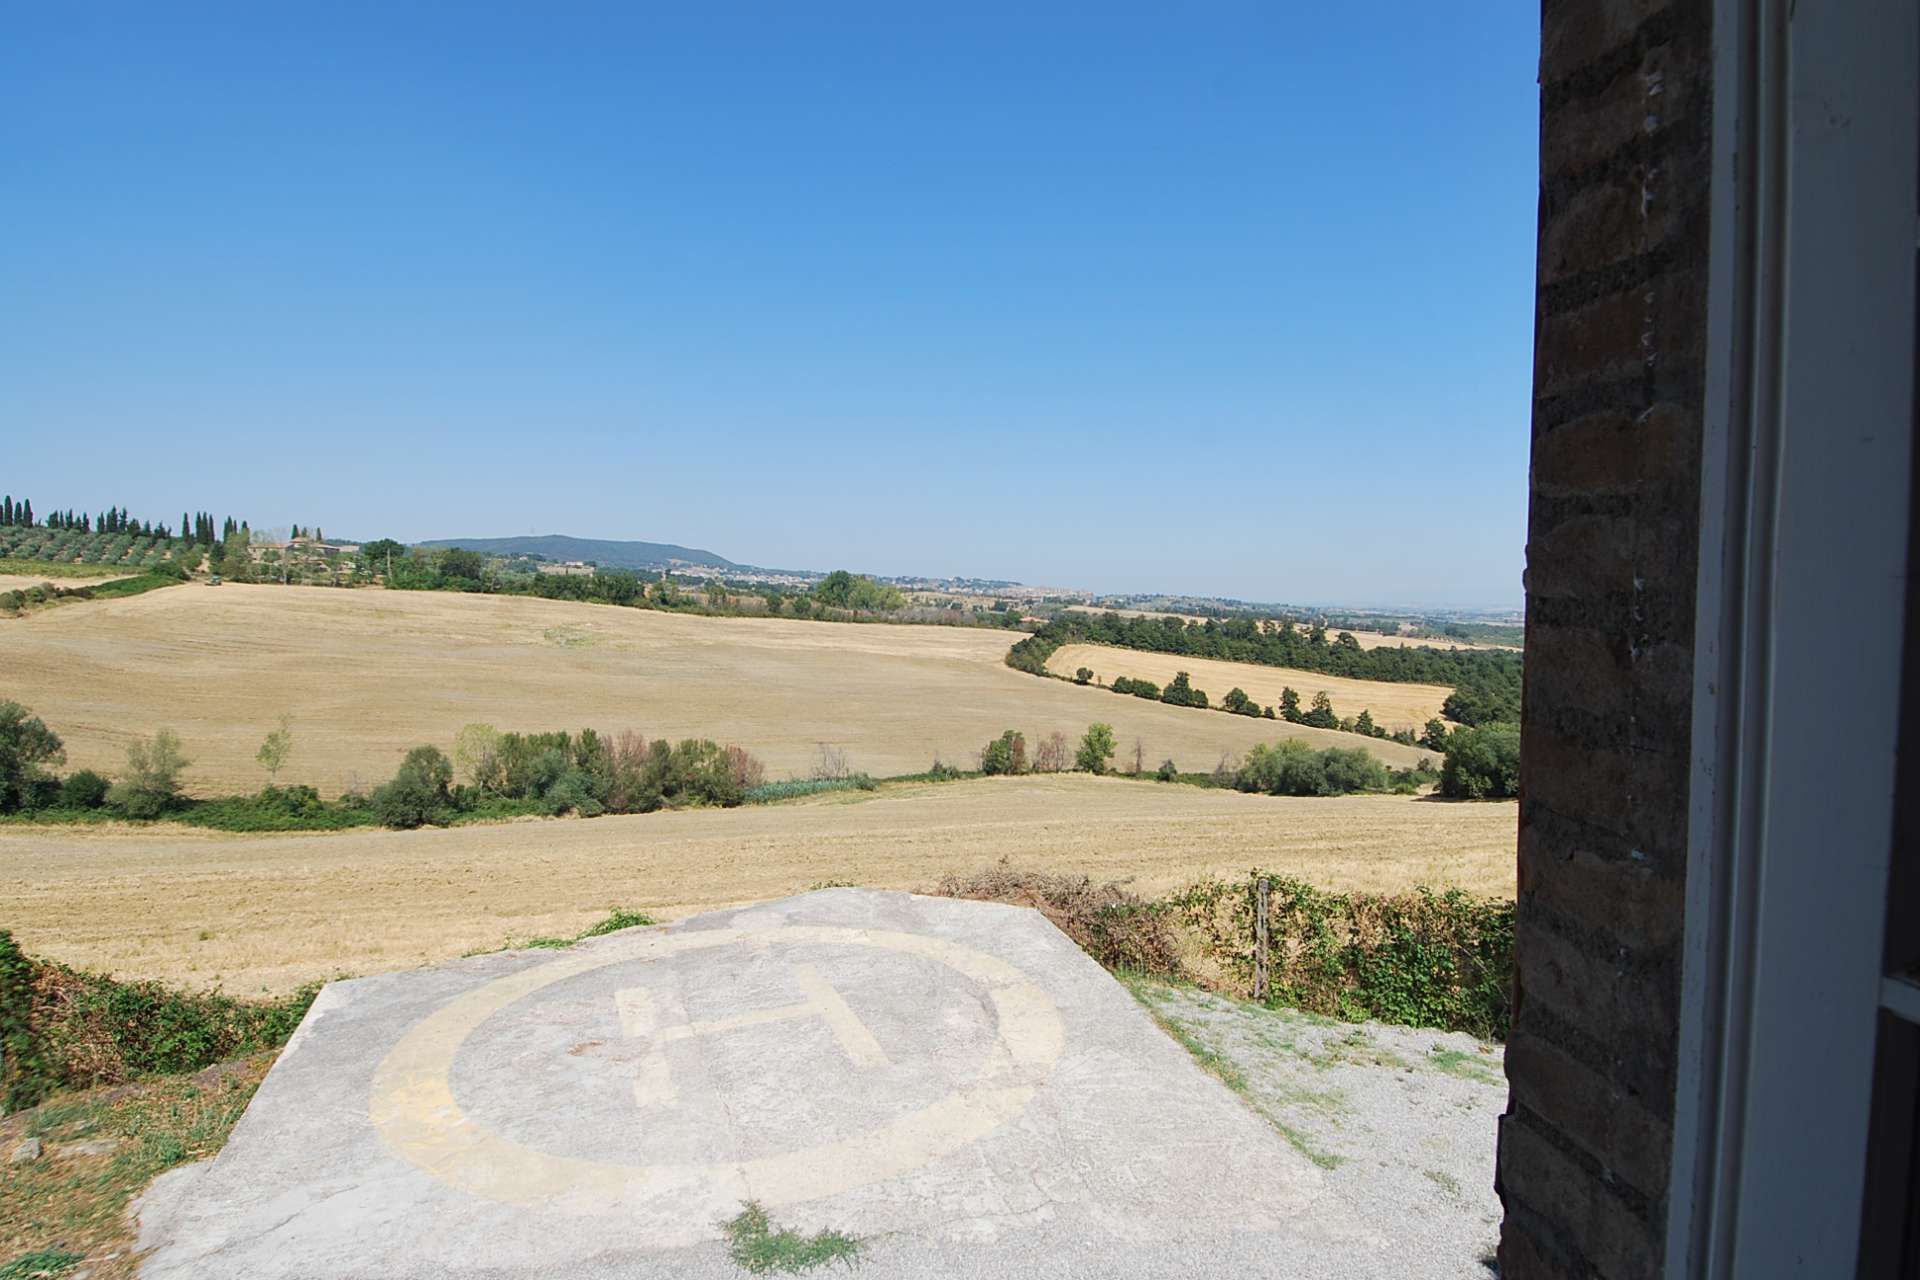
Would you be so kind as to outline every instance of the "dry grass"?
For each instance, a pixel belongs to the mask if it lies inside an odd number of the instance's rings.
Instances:
[[[1404,797],[1277,798],[1145,782],[1062,775],[943,784],[907,784],[784,805],[420,831],[253,837],[157,828],[0,828],[0,916],[27,951],[79,966],[245,995],[285,992],[316,978],[402,968],[540,935],[571,935],[618,905],[664,916],[798,892],[830,880],[893,888],[926,888],[946,874],[972,872],[1006,858],[1023,869],[1133,879],[1136,891],[1155,894],[1210,874],[1239,874],[1255,864],[1333,889],[1400,890],[1416,884],[1457,885],[1482,894],[1512,894],[1516,808],[1510,804],[1451,804]]]
[[[281,781],[312,783],[328,794],[385,779],[408,748],[426,741],[448,747],[461,724],[485,720],[504,730],[631,727],[655,737],[709,737],[746,746],[768,765],[771,777],[806,771],[820,741],[844,747],[852,767],[878,776],[920,772],[936,758],[969,764],[985,741],[1012,726],[1036,741],[1056,730],[1076,738],[1096,719],[1113,723],[1123,753],[1139,738],[1152,762],[1169,756],[1197,770],[1287,731],[1269,724],[1128,700],[1010,670],[1002,660],[1015,637],[1002,631],[689,616],[524,598],[228,584],[218,589],[192,585],[0,623],[0,695],[25,702],[66,740],[70,768],[119,769],[129,737],[165,725],[179,731],[192,762],[185,781],[195,795],[254,790],[267,781],[253,754],[282,711],[293,716],[295,747]],[[1411,764],[1418,752],[1380,743],[1376,752],[1393,765]],[[1354,745],[1352,736],[1295,729],[1321,745]]]
[[[127,1205],[162,1171],[189,1161],[209,1158],[221,1148],[274,1058],[270,1053],[215,1066],[193,1076],[177,1076],[59,1096],[38,1108],[0,1121],[0,1147],[10,1151],[23,1136],[39,1136],[48,1151],[39,1161],[0,1165],[0,1269],[17,1256],[49,1249],[80,1258],[89,1280],[130,1280],[139,1270]]]
[[[1428,719],[1439,715],[1442,703],[1452,691],[1448,686],[1359,680],[1294,669],[1082,644],[1060,646],[1048,661],[1049,670],[1069,677],[1079,667],[1090,667],[1099,679],[1110,684],[1115,677],[1143,678],[1164,686],[1181,670],[1189,673],[1194,686],[1205,691],[1215,704],[1236,685],[1261,705],[1278,707],[1283,687],[1291,687],[1299,693],[1303,711],[1317,692],[1327,691],[1336,713],[1345,718],[1369,709],[1376,724],[1390,731],[1405,726],[1418,730]],[[1349,734],[1334,745],[1353,745],[1362,741]]]

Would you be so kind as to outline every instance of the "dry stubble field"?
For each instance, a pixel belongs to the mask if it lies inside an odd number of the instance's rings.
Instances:
[[[770,777],[805,774],[821,741],[844,747],[852,767],[879,776],[923,772],[936,757],[970,766],[982,744],[1008,727],[1025,731],[1031,744],[1055,729],[1077,739],[1091,720],[1113,723],[1124,756],[1138,738],[1150,765],[1170,756],[1184,769],[1211,769],[1221,757],[1285,734],[1324,746],[1361,744],[1349,735],[1165,706],[1019,673],[1002,662],[1015,636],[993,630],[690,616],[515,597],[198,583],[0,621],[0,695],[26,704],[66,740],[70,768],[120,769],[128,739],[166,725],[178,731],[193,764],[184,777],[192,794],[251,792],[267,781],[253,754],[282,711],[293,716],[295,748],[280,781],[309,783],[330,794],[383,781],[410,747],[429,741],[447,750],[461,725],[480,720],[503,730],[636,729],[652,737],[708,737],[745,746],[767,763]],[[1391,765],[1412,765],[1421,752],[1377,741],[1367,745]]]
[[[1291,687],[1299,694],[1303,711],[1317,692],[1326,691],[1337,714],[1345,718],[1369,709],[1376,724],[1390,731],[1403,727],[1418,729],[1436,715],[1452,688],[1439,685],[1366,681],[1301,670],[1085,644],[1072,644],[1059,647],[1047,662],[1049,670],[1069,678],[1078,667],[1090,667],[1099,679],[1110,684],[1115,677],[1144,678],[1164,686],[1180,671],[1188,672],[1194,687],[1204,690],[1215,704],[1236,685],[1261,705],[1278,707],[1283,687]],[[1356,745],[1366,740],[1343,733],[1337,745]]]
[[[232,837],[182,828],[0,828],[0,919],[29,951],[73,964],[250,995],[343,974],[366,974],[438,960],[528,937],[572,934],[616,905],[665,917],[801,891],[830,880],[910,890],[1005,859],[1013,866],[1132,880],[1142,893],[1168,890],[1208,874],[1238,875],[1257,865],[1335,889],[1398,891],[1420,883],[1507,897],[1513,893],[1515,807],[1382,796],[1296,800],[1078,774],[942,784],[905,784],[783,805],[397,832]]]

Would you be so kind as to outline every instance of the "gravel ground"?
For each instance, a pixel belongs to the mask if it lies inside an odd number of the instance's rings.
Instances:
[[[1464,1034],[1369,1023],[1347,1023],[1286,1009],[1271,1010],[1187,988],[1136,980],[1128,985],[1171,1033],[1327,1174],[1329,1186],[1371,1228],[1390,1240],[1405,1264],[1402,1276],[1486,1279],[1493,1275],[1500,1207],[1494,1190],[1496,1120],[1507,1104],[1501,1047]]]

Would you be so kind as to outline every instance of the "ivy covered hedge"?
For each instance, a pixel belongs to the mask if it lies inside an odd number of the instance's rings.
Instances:
[[[1350,1020],[1367,1018],[1400,1024],[1465,1031],[1486,1039],[1504,1039],[1510,1027],[1514,903],[1475,897],[1457,889],[1438,892],[1423,888],[1397,895],[1335,894],[1286,876],[1269,876],[1270,1002]],[[1265,873],[1254,871],[1242,880],[1206,880],[1156,902],[1244,992],[1253,988],[1256,884]]]
[[[148,1075],[192,1072],[235,1056],[277,1047],[287,1040],[306,1013],[319,987],[313,985],[276,1002],[247,1002],[216,994],[180,993],[155,982],[124,982],[25,955],[8,932],[0,929],[0,1109],[9,1112],[33,1105],[54,1090],[118,1083]]]
[[[1119,883],[1011,868],[1004,862],[971,875],[946,877],[930,890],[943,896],[1001,901],[1038,909],[1094,959],[1111,970],[1197,983],[1243,999],[1253,991],[1256,887],[1262,877],[1269,881],[1269,1003],[1355,1021],[1365,1019],[1467,1032],[1485,1039],[1504,1040],[1510,1026],[1514,903],[1422,888],[1398,895],[1334,894],[1293,878],[1251,871],[1245,879],[1208,879],[1161,898],[1143,899]]]

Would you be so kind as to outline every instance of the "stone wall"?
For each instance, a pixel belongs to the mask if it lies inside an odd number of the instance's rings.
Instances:
[[[1700,0],[1547,0],[1542,13],[1541,156],[1532,459],[1527,564],[1527,647],[1519,849],[1515,1024],[1507,1052],[1511,1105],[1501,1123],[1498,1186],[1505,1208],[1500,1257],[1504,1277],[1643,1276],[1658,1273],[1671,1149],[1686,845],[1692,637],[1697,552],[1710,163],[1711,5]]]

